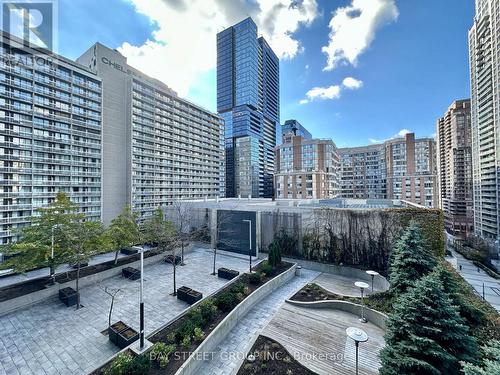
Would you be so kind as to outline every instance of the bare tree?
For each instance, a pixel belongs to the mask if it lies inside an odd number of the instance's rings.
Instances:
[[[111,326],[111,322],[112,314],[113,309],[116,296],[121,292],[120,288],[113,289],[108,287],[109,286],[103,286],[99,283],[99,288],[111,298],[111,302],[109,311],[108,316],[108,330],[109,330]]]
[[[166,208],[167,217],[172,221],[176,230],[176,234],[174,240],[181,248],[181,265],[185,265],[184,258],[184,254],[185,248],[191,239],[195,238],[198,233],[198,228],[195,222],[196,216],[196,210],[192,201],[182,200],[178,200]]]

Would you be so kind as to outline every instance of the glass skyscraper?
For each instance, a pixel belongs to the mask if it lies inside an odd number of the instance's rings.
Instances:
[[[217,110],[225,122],[226,174],[226,197],[238,196],[269,197],[273,195],[274,150],[279,122],[279,60],[263,37],[257,37],[257,26],[250,17],[217,34]]]

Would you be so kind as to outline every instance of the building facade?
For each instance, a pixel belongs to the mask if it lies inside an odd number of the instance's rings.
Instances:
[[[475,0],[475,17],[473,26],[469,31],[469,49],[471,92],[472,159],[473,177],[474,230],[476,234],[490,240],[494,241],[500,238],[499,213],[499,201],[500,165],[499,161],[500,149],[499,141],[500,127],[500,0]]]
[[[77,60],[82,64],[95,70],[102,79],[104,88],[103,103],[103,220],[107,225],[127,204],[140,215],[141,220],[151,215],[157,207],[171,204],[174,200],[213,198],[220,195],[224,187],[224,153],[223,145],[224,125],[221,118],[198,106],[178,97],[176,93],[164,84],[127,65],[127,59],[117,51],[96,43]]]
[[[414,133],[407,133],[404,138],[398,138],[385,142],[386,173],[387,185],[387,198],[404,200],[419,204],[428,207],[438,207],[436,184],[437,180],[436,172],[435,149],[435,141],[431,138],[425,138],[415,139]]]
[[[339,158],[336,146],[334,142],[330,140],[314,139],[306,139],[299,135],[289,133],[283,135],[283,143],[276,147],[276,151],[275,194],[276,198],[311,199],[317,199],[334,198],[339,195]]]
[[[239,196],[272,197],[273,191],[274,153],[279,123],[279,60],[263,37],[257,38],[257,26],[250,17],[224,30],[217,34],[217,111],[224,120],[225,124],[226,180],[226,196],[231,197]]]
[[[101,216],[101,162],[102,132],[101,112],[102,86],[100,78],[93,72],[74,62],[41,49],[24,48],[15,37],[3,33],[0,55],[0,166],[2,174],[0,195],[2,202],[1,209],[0,243],[8,243],[16,239],[16,229],[30,224],[31,217],[37,214],[36,210],[52,202],[58,192],[65,192],[91,220],[99,220]]]
[[[340,168],[340,195],[345,198],[366,199],[386,199],[387,195],[386,186],[385,146],[382,144],[376,144],[367,146],[347,148],[340,148],[339,151],[341,170]]]
[[[436,132],[438,184],[438,195],[439,207],[444,211],[445,227],[449,234],[459,237],[464,238],[473,233],[472,168],[470,99],[454,101],[444,116],[438,119]]]
[[[283,137],[289,133],[291,133],[297,136],[301,136],[305,139],[312,139],[312,135],[311,134],[301,123],[294,119],[289,119],[291,120],[286,120],[284,124],[281,127],[281,133]],[[279,143],[283,142],[281,140]]]

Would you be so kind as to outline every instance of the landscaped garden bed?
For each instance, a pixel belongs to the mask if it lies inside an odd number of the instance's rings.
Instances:
[[[260,335],[252,347],[247,358],[238,371],[237,375],[252,375],[256,374],[263,375],[275,375],[279,374],[288,375],[312,375],[317,374],[303,366],[279,343],[267,337]]]
[[[175,374],[182,365],[204,340],[235,307],[260,287],[292,267],[291,263],[283,262],[273,268],[265,261],[255,267],[252,274],[245,273],[211,297],[204,300],[190,309],[188,313],[175,320],[148,339],[154,343],[152,350],[145,354],[136,358],[130,358],[131,354],[122,354],[93,374],[107,374],[110,368],[116,365],[117,361],[129,363],[134,366],[144,362],[143,357],[151,359],[147,369],[139,373],[156,374]]]
[[[361,297],[348,297],[329,292],[320,286],[314,283],[306,285],[293,296],[290,300],[304,302],[315,302],[325,300],[336,300],[345,301],[358,304],[361,304]],[[381,292],[370,294],[364,298],[364,304],[369,308],[385,313],[390,313],[392,309],[393,298],[390,292],[386,291],[387,292]]]

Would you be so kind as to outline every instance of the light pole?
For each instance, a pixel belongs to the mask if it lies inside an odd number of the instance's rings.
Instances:
[[[361,316],[359,319],[360,322],[365,323],[367,322],[367,320],[364,315],[364,289],[368,288],[369,286],[367,283],[358,281],[354,283],[356,287],[360,288],[361,296],[361,303],[362,301],[361,310]]]
[[[365,342],[368,340],[368,336],[365,331],[356,327],[347,327],[346,332],[347,336],[352,339],[355,343],[356,352],[355,356],[356,356],[355,362],[356,360],[356,375],[358,375],[358,357],[359,343],[361,342]]]
[[[373,294],[374,288],[374,277],[379,275],[379,273],[375,271],[371,270],[367,270],[366,273],[371,276],[371,290]]]
[[[249,225],[249,272],[252,273],[252,257],[251,253],[252,247],[252,232],[251,227],[252,223],[251,220],[244,219],[243,222],[247,222]]]
[[[60,228],[61,224],[54,224],[51,228],[51,251],[50,270],[50,275],[52,282],[52,284],[55,284],[55,278],[54,259],[54,229],[56,228]]]
[[[143,291],[143,283],[144,279],[143,275],[144,267],[143,268],[144,262],[144,248],[142,247],[135,247],[140,254],[140,334],[139,332],[140,340],[140,348],[141,352],[144,347],[144,312]]]

